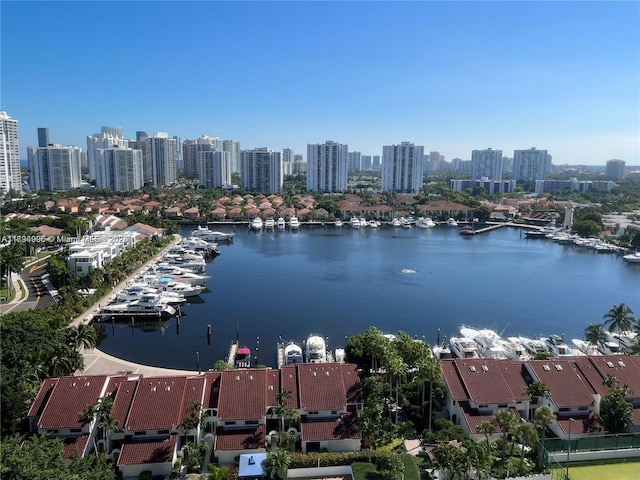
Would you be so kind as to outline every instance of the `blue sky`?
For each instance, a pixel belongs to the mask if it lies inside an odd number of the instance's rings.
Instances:
[[[306,157],[306,145],[334,139],[366,154],[381,154],[382,146],[409,141],[452,158],[470,159],[472,149],[495,148],[512,157],[514,149],[547,148],[555,164],[604,164],[609,158],[622,158],[630,165],[640,165],[640,2],[266,2],[88,2],[1,2],[1,109],[20,122],[21,156],[26,157],[26,146],[37,144],[36,127],[49,127],[51,142],[87,147],[85,137],[106,125],[123,126],[126,136],[134,138],[136,130],[158,131],[193,139],[203,134],[241,141],[241,148],[268,147],[276,151],[289,146]]]

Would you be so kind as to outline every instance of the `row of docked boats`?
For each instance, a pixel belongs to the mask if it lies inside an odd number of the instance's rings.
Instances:
[[[465,326],[459,328],[459,335],[450,337],[449,341],[439,342],[432,347],[433,355],[438,358],[484,358],[502,360],[530,360],[542,353],[548,354],[555,358],[571,357],[585,355],[606,355],[623,354],[631,347],[637,334],[633,332],[624,332],[620,333],[604,332],[607,338],[594,345],[584,340],[578,339],[572,339],[573,347],[566,344],[563,336],[553,335],[536,339],[523,336],[518,336],[503,338],[493,330],[486,328],[481,329]]]
[[[208,228],[198,227],[191,235],[170,248],[160,260],[154,263],[143,273],[127,283],[127,287],[114,293],[109,304],[101,308],[101,314],[103,318],[133,317],[168,318],[180,313],[180,306],[198,296],[206,290],[205,282],[212,277],[203,274],[208,261],[219,254],[216,240],[231,241],[233,234],[224,234],[220,232],[212,232]]]
[[[421,217],[417,219],[402,217],[394,217],[385,224],[394,228],[410,228],[413,226],[424,229],[436,227],[438,225],[429,217]],[[348,221],[344,221],[338,218],[335,222],[335,226],[339,228],[346,224],[353,228],[376,228],[381,227],[384,223],[374,219],[368,220],[363,217],[352,216]],[[457,227],[458,225],[457,221],[453,218],[449,218],[446,223],[447,226]]]
[[[299,219],[295,216],[291,216],[287,222],[283,217],[279,217],[276,221],[274,218],[270,217],[263,221],[261,217],[257,216],[251,221],[249,225],[249,229],[258,231],[265,230],[284,230],[288,227],[292,230],[298,230],[300,227],[300,223]]]
[[[623,247],[609,243],[597,238],[585,238],[556,227],[554,222],[541,228],[532,228],[525,231],[524,234],[527,239],[547,239],[563,245],[574,245],[577,247],[595,251],[597,253],[608,253],[623,254],[628,250]],[[640,251],[622,256],[624,260],[633,263],[640,263]]]
[[[326,340],[322,336],[315,334],[311,334],[307,339],[300,344],[294,341],[282,342],[278,343],[278,362],[279,366],[286,365],[291,365],[297,363],[316,363],[337,362],[341,363],[345,361],[345,352],[344,348],[337,348],[332,352],[328,351]]]

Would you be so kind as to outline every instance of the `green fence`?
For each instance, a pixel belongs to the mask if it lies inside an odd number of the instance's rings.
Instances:
[[[640,434],[620,434],[618,435],[607,435],[591,436],[571,439],[570,444],[571,452],[599,451],[606,450],[618,450],[640,448]],[[567,439],[545,439],[545,448],[548,452],[553,453],[566,452],[568,443]]]

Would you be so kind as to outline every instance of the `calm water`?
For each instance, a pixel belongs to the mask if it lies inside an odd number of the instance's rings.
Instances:
[[[429,229],[337,229],[329,226],[303,229],[297,232],[249,232],[239,227],[233,244],[220,246],[221,255],[207,266],[209,292],[201,295],[202,303],[186,305],[180,324],[173,318],[160,328],[143,329],[126,325],[105,325],[105,338],[100,347],[103,351],[128,360],[151,365],[195,370],[197,353],[203,370],[227,356],[229,345],[239,330],[240,342],[254,349],[259,342],[259,363],[275,366],[275,345],[279,338],[300,341],[313,332],[327,338],[331,349],[344,346],[345,336],[363,332],[371,325],[389,333],[401,330],[434,344],[438,329],[450,337],[461,324],[494,328],[505,336],[565,334],[568,340],[580,336],[588,323],[599,323],[612,305],[624,302],[640,315],[640,265],[627,263],[613,255],[596,253],[547,241],[522,239],[518,229],[505,228],[472,237],[459,236],[456,229],[444,227]],[[207,325],[211,325],[212,335],[208,343]]]

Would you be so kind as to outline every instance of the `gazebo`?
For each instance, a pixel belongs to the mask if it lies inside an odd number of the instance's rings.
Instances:
[[[241,454],[239,461],[238,478],[249,479],[259,479],[266,478],[267,472],[262,465],[263,462],[267,457],[266,453],[257,453],[253,454]]]

